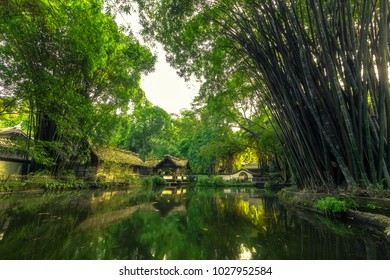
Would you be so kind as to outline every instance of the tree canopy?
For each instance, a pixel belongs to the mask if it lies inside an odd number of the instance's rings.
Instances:
[[[126,113],[131,102],[136,103],[144,100],[144,94],[140,87],[140,75],[153,69],[155,58],[147,48],[143,46],[130,34],[126,35],[117,25],[113,15],[104,12],[104,0],[86,1],[33,1],[13,0],[0,3],[0,32],[1,36],[0,53],[1,66],[0,73],[4,97],[26,104],[29,112],[29,131],[35,142],[41,142],[54,161],[55,172],[65,164],[71,161],[88,147],[88,140],[99,132],[99,126],[105,126],[105,133],[109,135],[111,131],[105,123],[116,118],[122,113]]]

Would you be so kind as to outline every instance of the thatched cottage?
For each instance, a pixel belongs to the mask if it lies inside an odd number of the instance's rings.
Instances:
[[[154,174],[161,175],[165,180],[173,182],[178,182],[187,180],[187,174],[190,168],[189,163],[187,159],[180,159],[169,155],[165,155],[163,159],[159,160],[149,160],[145,162],[149,169],[150,173]]]
[[[145,164],[139,156],[139,155],[130,151],[107,147],[100,147],[92,148],[90,162],[84,167],[78,168],[78,175],[86,178],[102,180],[103,181],[114,181],[116,182],[125,180],[127,176],[133,176],[138,177],[145,172]]]

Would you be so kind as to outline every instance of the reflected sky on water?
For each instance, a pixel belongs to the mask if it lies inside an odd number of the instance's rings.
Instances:
[[[166,189],[157,193],[148,192],[144,193],[139,190],[125,191],[90,191],[29,194],[0,195],[0,259],[193,259],[375,259],[390,259],[390,244],[382,232],[345,221],[344,223],[316,214],[287,210],[278,203],[277,199],[263,197],[262,193],[256,190],[237,190],[233,189],[215,190],[181,189]]]

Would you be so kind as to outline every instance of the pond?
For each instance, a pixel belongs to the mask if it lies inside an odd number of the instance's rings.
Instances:
[[[136,189],[125,191],[100,191],[54,192],[22,194],[0,195],[0,259],[35,259],[39,260],[52,259],[142,259],[151,260],[170,259],[196,260],[234,259],[297,259],[390,259],[390,244],[383,233],[367,226],[363,226],[346,221],[342,222],[311,213],[300,212],[282,207],[275,198],[264,196],[262,192],[254,189],[245,190],[227,189],[223,190],[182,188],[176,191],[168,189],[158,193],[140,191]]]

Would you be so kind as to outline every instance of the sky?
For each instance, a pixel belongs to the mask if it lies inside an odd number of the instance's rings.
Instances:
[[[152,103],[162,108],[169,113],[178,113],[182,108],[191,109],[191,103],[199,88],[199,85],[194,82],[187,82],[176,74],[176,70],[169,65],[165,60],[165,53],[161,46],[158,49],[158,60],[155,66],[155,71],[141,78],[141,87],[145,92],[147,99]]]
[[[155,71],[147,75],[143,75],[141,81],[141,87],[144,91],[147,98],[153,105],[161,107],[170,114],[178,114],[181,109],[190,109],[192,100],[196,95],[199,89],[200,85],[194,81],[195,82],[187,82],[182,78],[177,75],[176,70],[167,63],[165,57],[165,52],[161,44],[156,43],[156,48],[151,48],[152,52],[157,55],[157,61],[155,65]],[[146,45],[139,34],[141,27],[139,23],[137,14],[133,13],[131,16],[122,14],[117,16],[117,21],[119,24],[130,25],[133,33],[142,42]]]

